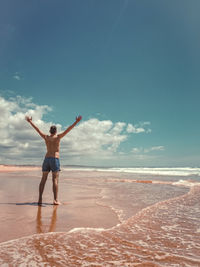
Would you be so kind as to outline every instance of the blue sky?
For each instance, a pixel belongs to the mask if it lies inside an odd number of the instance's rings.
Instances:
[[[36,109],[45,105],[52,109],[40,114],[38,119],[47,125],[51,122],[60,124],[62,129],[73,122],[76,115],[83,115],[82,127],[86,127],[92,122],[100,127],[104,127],[108,121],[112,123],[113,128],[121,121],[124,125],[118,133],[120,141],[116,141],[113,134],[112,156],[109,152],[111,141],[94,146],[94,153],[89,156],[73,147],[73,153],[63,154],[63,162],[72,164],[136,166],[199,166],[200,154],[199,98],[200,40],[199,30],[200,26],[199,8],[200,4],[198,0],[187,1],[183,0],[164,1],[156,0],[108,0],[83,0],[47,0],[24,1],[5,0],[0,2],[0,94],[3,100],[9,103],[19,102],[18,96],[22,97],[18,109],[10,111],[9,116],[23,111],[28,112],[29,108],[27,104],[22,109],[22,99],[30,99]],[[1,161],[11,163],[16,159],[7,157],[8,150],[4,150],[5,156]],[[131,130],[127,132],[128,123],[144,131]],[[107,127],[101,139],[95,139],[96,144],[108,136]],[[20,163],[24,163],[24,154],[20,154],[18,158]],[[70,144],[74,147],[74,134],[70,132],[71,136]],[[30,157],[27,163],[33,162],[40,163]],[[103,154],[98,159],[98,153],[103,151],[109,154]],[[7,143],[17,139],[12,139],[9,133]],[[94,135],[98,136],[98,129],[94,127]],[[88,135],[88,143],[92,136]],[[78,142],[82,146],[83,139]]]

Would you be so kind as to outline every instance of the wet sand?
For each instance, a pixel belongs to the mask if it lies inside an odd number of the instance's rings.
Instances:
[[[43,202],[41,207],[37,205],[38,187],[41,177],[41,172],[39,168],[27,169],[16,169],[13,166],[12,170],[0,172],[0,266],[96,266],[100,267],[119,266],[127,267],[138,266],[153,267],[167,266],[200,266],[199,250],[200,246],[200,230],[199,226],[200,214],[200,181],[199,176],[185,176],[141,174],[106,171],[79,169],[74,170],[67,168],[60,173],[59,188],[59,199],[63,204],[59,206],[52,205],[53,200],[51,176],[49,177],[44,191]]]
[[[63,205],[56,206],[52,205],[53,201],[51,174],[50,173],[45,188],[43,196],[43,206],[37,206],[38,194],[38,187],[41,177],[41,172],[39,168],[23,167],[16,167],[12,166],[8,171],[3,170],[0,174],[0,242],[6,241],[30,235],[39,233],[67,231],[79,227],[109,228],[119,223],[117,215],[109,207],[98,205],[100,189],[96,189],[93,185],[84,184],[78,185],[72,178],[70,181],[70,174],[68,171],[68,182],[65,174],[61,172],[59,184],[59,198],[62,204]]]

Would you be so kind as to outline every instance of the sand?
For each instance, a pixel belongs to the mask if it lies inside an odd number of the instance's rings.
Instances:
[[[0,172],[13,172],[20,171],[24,172],[22,171],[27,171],[40,170],[40,167],[34,166],[25,166],[9,165],[0,165]]]
[[[0,177],[0,242],[6,241],[34,234],[55,231],[57,232],[70,230],[74,228],[81,227],[109,228],[119,223],[117,216],[112,210],[105,206],[98,205],[99,190],[87,185],[79,185],[72,179],[69,178],[69,173],[68,173],[68,179],[64,173],[60,173],[59,189],[59,194],[62,205],[56,206],[52,205],[53,201],[51,174],[50,173],[45,188],[43,196],[43,204],[41,207],[37,205],[38,195],[38,187],[41,177],[41,173],[40,168],[31,167],[1,166]],[[68,181],[64,180],[69,179]]]
[[[199,252],[200,248],[200,230],[199,226],[200,214],[200,180],[198,175],[183,176],[127,173],[119,172],[79,169],[74,170],[67,168],[61,170],[59,182],[59,199],[63,204],[59,206],[52,205],[53,199],[51,175],[49,177],[44,192],[42,207],[37,205],[38,193],[38,187],[41,177],[41,170],[30,166],[18,167],[3,168],[0,177],[0,266],[73,266],[96,266],[100,267],[119,266],[127,267],[138,266],[153,267],[168,266],[200,266]]]

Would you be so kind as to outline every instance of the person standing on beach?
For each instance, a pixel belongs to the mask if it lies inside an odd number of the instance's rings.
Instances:
[[[47,135],[42,132],[32,121],[32,117],[26,116],[25,118],[44,140],[45,141],[47,150],[44,161],[43,160],[42,171],[43,173],[41,181],[39,185],[39,196],[38,205],[42,205],[42,196],[47,178],[50,171],[52,171],[53,191],[54,196],[54,200],[53,204],[55,205],[59,205],[60,203],[58,200],[58,181],[60,168],[59,155],[60,140],[82,119],[82,116],[80,116],[76,117],[76,121],[63,132],[59,134],[57,134],[57,129],[55,125],[51,126],[49,131],[51,135]]]

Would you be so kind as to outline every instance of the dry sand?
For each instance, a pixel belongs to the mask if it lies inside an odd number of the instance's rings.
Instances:
[[[40,167],[34,166],[26,166],[10,165],[0,165],[0,172],[8,172],[23,171],[29,171],[36,170],[40,170]]]

